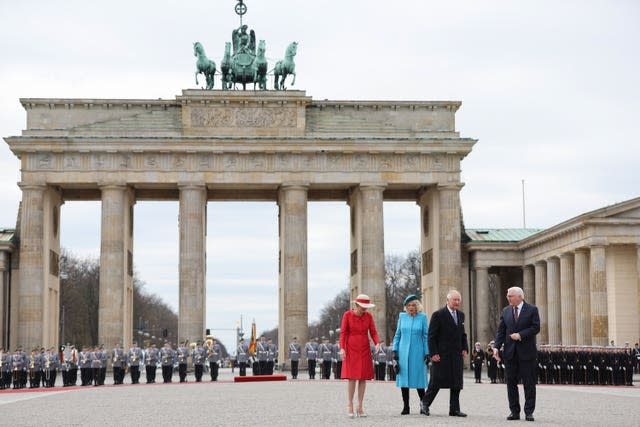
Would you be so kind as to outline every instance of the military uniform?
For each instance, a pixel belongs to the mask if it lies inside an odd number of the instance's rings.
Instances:
[[[237,354],[236,356],[239,369],[239,376],[246,376],[246,369],[249,359],[248,351],[248,347],[243,338],[240,342],[237,349]]]
[[[0,390],[8,388],[10,384],[11,374],[10,375],[11,365],[11,352],[5,352],[0,348]]]
[[[333,356],[333,347],[325,337],[322,343],[318,347],[318,359],[321,360],[322,365],[321,370],[322,373],[321,376],[322,379],[330,379],[331,367]]]
[[[471,357],[471,363],[474,370],[474,377],[476,383],[481,383],[481,375],[483,363],[485,359],[485,355],[483,350],[478,346],[472,350]]]
[[[85,346],[79,355],[79,363],[81,382],[81,386],[87,386],[91,384],[92,371],[91,370],[91,353]]]
[[[206,352],[199,341],[196,347],[192,350],[191,355],[192,362],[194,366],[194,373],[196,382],[201,382],[203,374],[204,369],[204,365],[206,361]]]
[[[497,366],[498,362],[493,356],[493,349],[490,344],[487,348],[485,354],[486,354],[487,374],[489,378],[491,383],[497,383]]]
[[[256,344],[256,356],[258,364],[257,372],[254,371],[254,375],[263,375],[267,374],[267,362],[269,351],[269,346],[264,337],[261,337],[259,341]]]
[[[278,354],[277,345],[273,344],[270,338],[267,343],[268,347],[267,360],[266,368],[267,370],[266,375],[273,375],[274,371],[274,367],[277,362],[278,358]]]
[[[160,360],[160,352],[155,345],[148,347],[145,353],[145,358],[144,362],[145,366],[146,380],[147,383],[155,383],[156,373],[157,367]]]
[[[385,350],[386,354],[387,377],[389,381],[396,381],[396,370],[397,362],[393,356],[393,346],[387,346]]]
[[[372,350],[373,359],[375,380],[380,381],[385,381],[386,377],[385,372],[387,363],[387,359],[386,346],[384,346],[384,340],[381,340],[377,352],[373,346]]]
[[[130,371],[132,384],[138,384],[140,376],[140,366],[143,359],[143,353],[141,349],[137,345],[137,343],[133,343],[133,346],[128,350],[127,357],[127,361]]]
[[[187,363],[189,355],[189,350],[187,346],[187,342],[185,341],[182,346],[179,346],[176,353],[178,362],[178,366],[179,380],[181,383],[186,382],[187,370]]]
[[[291,371],[292,379],[297,379],[298,371],[298,367],[301,354],[301,349],[300,345],[294,337],[294,340],[289,344],[288,349],[288,358],[291,364]]]
[[[315,379],[316,360],[318,356],[318,343],[312,340],[305,344],[304,352],[307,359],[308,367],[309,379]]]
[[[221,349],[220,345],[215,341],[217,340],[213,340],[207,345],[206,352],[206,357],[209,364],[209,368],[211,379],[211,381],[217,381],[219,372],[219,368],[221,359]],[[246,357],[245,359],[245,376],[246,374]]]
[[[160,350],[160,361],[162,370],[163,382],[166,383],[172,382],[172,376],[174,364],[176,360],[176,353],[168,344]]]
[[[118,345],[112,350],[111,355],[112,364],[113,372],[114,385],[118,385],[123,384],[125,373],[125,369],[127,365],[126,355],[124,350]]]
[[[334,377],[336,379],[341,379],[342,369],[343,358],[341,352],[340,354],[340,349],[339,344],[337,341],[333,346],[335,364]]]
[[[32,351],[31,355],[29,356],[27,361],[28,365],[28,372],[29,384],[30,388],[38,388],[40,385],[40,381],[41,361],[40,355],[38,351]]]
[[[92,382],[94,386],[98,386],[103,384],[101,380],[102,358],[102,353],[99,348],[95,348],[91,353],[91,362]]]
[[[49,388],[54,387],[56,379],[57,370],[59,362],[58,356],[50,349],[45,353],[43,361],[44,361],[44,371],[45,387]]]

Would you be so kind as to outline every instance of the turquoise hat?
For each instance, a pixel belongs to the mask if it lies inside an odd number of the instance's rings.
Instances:
[[[418,300],[418,297],[414,294],[410,294],[412,295],[408,295],[404,300],[403,305],[405,306],[410,302],[416,300]]]

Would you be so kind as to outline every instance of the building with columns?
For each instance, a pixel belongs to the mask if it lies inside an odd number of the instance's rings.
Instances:
[[[538,341],[554,345],[607,345],[612,339],[617,343],[638,342],[640,335],[640,197],[586,213],[545,230],[508,230],[482,229],[466,230],[469,273],[473,301],[472,334],[477,340],[485,344],[495,336],[500,308],[506,305],[506,290],[511,286],[521,286],[524,290],[526,300],[538,306],[541,318],[541,330]]]
[[[132,339],[133,233],[136,201],[173,200],[179,204],[179,339],[198,340],[205,334],[206,276],[216,274],[205,270],[207,201],[246,200],[277,202],[279,209],[279,283],[279,343],[281,355],[293,335],[304,343],[308,338],[307,254],[307,202],[316,200],[345,202],[350,206],[350,273],[351,296],[367,292],[377,304],[373,314],[378,324],[386,324],[385,305],[383,203],[386,199],[418,202],[423,220],[416,232],[422,235],[424,299],[428,310],[442,305],[448,289],[458,288],[462,272],[460,181],[461,161],[469,154],[476,140],[461,137],[455,126],[455,114],[461,104],[454,101],[314,101],[302,91],[265,91],[261,92],[185,90],[173,99],[20,99],[27,114],[27,127],[21,135],[4,138],[21,162],[22,201],[19,219],[19,262],[12,263],[10,331],[8,339],[11,346],[58,345],[59,301],[60,205],[78,200],[101,200],[101,236],[98,340],[108,347],[118,342],[128,345]]]

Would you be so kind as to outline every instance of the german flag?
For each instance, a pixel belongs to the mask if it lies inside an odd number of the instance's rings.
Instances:
[[[251,332],[251,337],[249,346],[248,351],[252,356],[256,356],[256,328],[255,319],[252,323]]]

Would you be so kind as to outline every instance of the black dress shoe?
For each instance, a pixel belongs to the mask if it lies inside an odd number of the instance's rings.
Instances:
[[[428,416],[430,415],[429,410],[429,408],[424,406],[423,402],[421,400],[420,405],[420,414],[423,415]]]
[[[521,415],[512,413],[507,416],[507,420],[519,420],[520,418],[520,416]]]
[[[534,417],[531,413],[530,415],[526,415],[525,417],[526,421],[535,421]]]
[[[454,412],[449,412],[449,416],[463,417],[467,417],[467,414],[460,411],[452,411]]]
[[[408,407],[404,407],[401,413],[401,415],[405,415],[410,414],[410,408]]]

